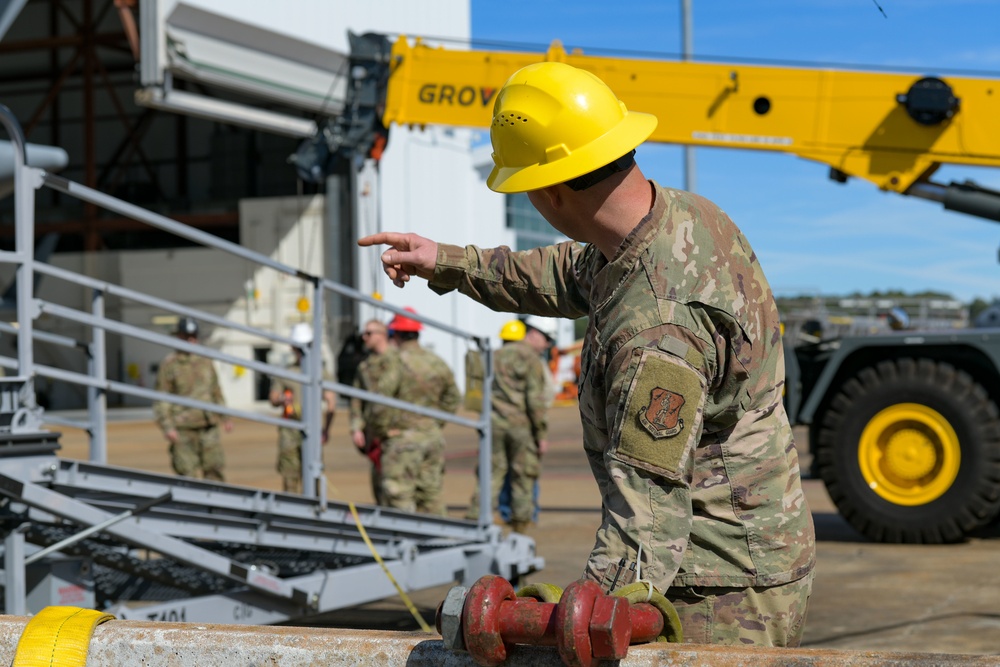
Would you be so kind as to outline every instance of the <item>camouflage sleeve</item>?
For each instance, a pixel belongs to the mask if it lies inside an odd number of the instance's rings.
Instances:
[[[440,294],[456,289],[493,310],[570,318],[580,318],[588,313],[588,289],[584,281],[585,272],[578,270],[577,263],[583,251],[582,246],[574,242],[565,243],[516,253],[506,246],[490,249],[481,249],[472,245],[461,247],[445,244],[438,244],[437,266],[428,286]]]
[[[544,364],[540,358],[534,356],[529,365],[526,380],[526,402],[527,414],[536,443],[547,438],[547,413],[549,405],[549,386],[545,376],[547,371]]]
[[[402,384],[404,371],[403,366],[398,354],[390,353],[381,360],[377,374],[373,376],[373,387],[369,387],[369,391],[397,399]],[[368,427],[373,432],[379,434],[385,434],[391,429],[399,427],[399,423],[403,418],[400,410],[380,404],[370,406]]]
[[[273,376],[270,378],[269,401],[274,405],[280,405],[282,395],[286,387],[283,378]]]
[[[458,389],[455,379],[449,367],[442,362],[442,376],[444,380],[444,388],[441,396],[440,409],[446,412],[455,413],[460,405],[463,401],[462,396]]]
[[[403,380],[404,367],[398,354],[394,354],[391,359],[387,358],[380,368],[376,378],[374,378],[374,383],[377,388],[377,393],[393,397],[397,396]]]
[[[160,429],[165,433],[173,429],[174,425],[171,413],[172,404],[165,401],[156,401],[153,407],[155,420]],[[171,378],[171,366],[169,358],[160,364],[157,374],[155,390],[164,393],[173,393],[173,384]]]
[[[212,385],[212,397],[211,401],[220,406],[225,406],[226,402],[222,392],[217,371],[216,371],[214,363],[209,359],[210,373]]]
[[[604,520],[597,533],[596,543],[586,566],[586,575],[602,584],[606,591],[618,575],[617,586],[628,582],[617,569],[621,559],[633,563],[642,544],[642,572],[661,590],[665,590],[676,576],[689,542],[694,513],[690,491],[696,449],[701,437],[709,382],[706,378],[705,356],[698,347],[664,331],[679,328],[659,326],[642,333],[620,349],[609,363],[608,421],[610,440],[600,481],[605,502]]]
[[[363,431],[365,428],[365,421],[363,411],[364,402],[360,398],[350,397],[349,402],[349,429],[351,432],[356,431]],[[356,388],[371,391],[372,389],[366,379],[367,375],[367,371],[371,357],[368,359],[362,360],[359,364],[356,371],[352,386]]]

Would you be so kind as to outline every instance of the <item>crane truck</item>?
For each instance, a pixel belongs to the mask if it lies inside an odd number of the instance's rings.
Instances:
[[[335,161],[363,154],[377,159],[386,143],[391,125],[489,127],[495,93],[514,70],[541,60],[561,61],[593,72],[610,85],[630,110],[653,113],[662,119],[649,141],[682,145],[722,147],[788,153],[829,166],[832,180],[863,179],[883,190],[938,202],[948,209],[1000,222],[1000,193],[970,182],[939,183],[931,179],[941,164],[1000,167],[1000,137],[994,122],[1000,115],[1000,80],[838,69],[598,57],[565,50],[557,41],[544,53],[444,49],[402,36],[394,40],[379,34],[351,35],[351,70],[345,114],[322,125],[316,136],[304,143],[292,160],[305,178],[319,176]],[[807,426],[813,473],[820,477],[842,516],[865,537],[881,542],[944,543],[962,540],[997,520],[1000,507],[1000,330],[906,331],[883,335],[839,338],[786,347],[785,406],[792,424]]]

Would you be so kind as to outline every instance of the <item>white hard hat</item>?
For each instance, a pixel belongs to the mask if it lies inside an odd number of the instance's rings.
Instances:
[[[527,327],[533,328],[541,332],[551,339],[556,341],[558,330],[558,322],[556,318],[544,317],[530,315],[525,318],[524,322]]]
[[[313,340],[313,331],[311,326],[306,323],[296,323],[291,330],[290,337],[297,346],[302,347],[309,345]]]

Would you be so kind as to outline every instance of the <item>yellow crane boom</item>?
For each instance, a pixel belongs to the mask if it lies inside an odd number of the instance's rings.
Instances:
[[[1000,117],[1000,80],[815,68],[604,57],[566,51],[557,41],[544,53],[445,49],[400,36],[391,45],[383,35],[352,36],[352,63],[380,71],[368,77],[384,129],[394,124],[489,127],[494,96],[511,73],[526,65],[544,60],[564,62],[593,72],[610,86],[630,109],[655,114],[660,120],[651,142],[784,152],[828,165],[835,180],[855,177],[872,182],[879,188],[941,201],[949,208],[1000,221],[1000,194],[969,183],[944,185],[929,180],[941,164],[1000,167],[1000,137],[996,119]]]

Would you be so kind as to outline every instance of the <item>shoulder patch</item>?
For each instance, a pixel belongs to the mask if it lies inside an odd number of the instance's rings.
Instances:
[[[683,472],[685,458],[690,456],[700,432],[707,384],[703,376],[684,360],[660,350],[644,348],[633,352],[636,371],[627,391],[615,455],[624,461],[658,474],[674,477]]]
[[[684,420],[679,414],[686,401],[685,396],[661,387],[654,387],[650,393],[649,404],[640,411],[639,420],[643,427],[656,439],[675,436],[685,428]]]

